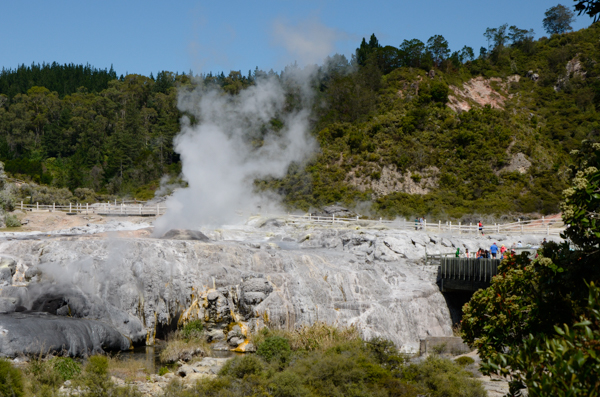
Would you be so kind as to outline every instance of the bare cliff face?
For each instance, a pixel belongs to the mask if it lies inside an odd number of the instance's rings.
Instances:
[[[248,333],[262,326],[294,327],[319,321],[335,324],[358,326],[366,337],[382,336],[391,339],[407,351],[416,351],[419,339],[431,335],[451,335],[450,314],[435,282],[435,271],[416,265],[390,250],[383,242],[376,248],[377,235],[360,233],[347,229],[294,229],[296,234],[277,235],[270,231],[260,234],[231,230],[213,231],[210,242],[154,239],[135,239],[61,238],[42,241],[7,241],[0,243],[0,251],[16,261],[16,269],[10,286],[3,287],[0,295],[12,297],[16,306],[78,317],[100,319],[109,323],[134,342],[150,343],[176,325],[177,321],[200,318],[207,322],[209,338],[226,348],[245,350]],[[375,259],[382,256],[381,250],[387,250],[392,262]],[[238,241],[217,241],[224,238]]]

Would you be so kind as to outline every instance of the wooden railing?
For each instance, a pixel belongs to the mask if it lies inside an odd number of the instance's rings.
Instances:
[[[92,204],[70,203],[69,205],[45,204],[25,204],[22,202],[16,206],[23,211],[42,212],[66,212],[72,214],[96,214],[106,216],[158,216],[163,215],[166,211],[166,206],[160,204],[151,206],[145,205],[141,203],[129,202],[115,203],[96,203]]]
[[[397,229],[433,232],[457,234],[468,234],[472,235],[496,233],[509,234],[535,234],[558,235],[564,231],[565,227],[561,219],[545,219],[545,218],[527,221],[521,221],[502,224],[498,223],[491,225],[484,225],[481,232],[477,224],[465,224],[439,221],[436,223],[427,222],[425,219],[423,222],[409,221],[405,219],[395,220],[391,221],[380,218],[379,220],[365,219],[358,217],[315,216],[311,215],[288,215],[291,222],[296,223],[306,222],[324,224],[346,224],[361,223],[371,225],[382,224]]]
[[[326,225],[347,224],[386,225],[395,229],[457,234],[477,235],[481,234],[477,224],[465,224],[439,221],[435,223],[409,221],[405,219],[398,220],[366,219],[358,217],[348,217],[301,215],[287,214],[288,223],[314,223]],[[16,207],[26,211],[59,211],[73,213],[97,214],[111,216],[159,216],[164,214],[168,208],[163,204],[149,205],[145,202],[133,201],[124,201],[86,204],[71,203],[67,205],[48,204],[27,204],[20,202]],[[562,220],[541,218],[536,220],[491,225],[483,227],[483,233],[522,234],[534,234],[557,235],[564,231],[564,225]]]

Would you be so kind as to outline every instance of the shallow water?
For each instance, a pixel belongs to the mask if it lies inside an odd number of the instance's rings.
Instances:
[[[115,355],[123,359],[131,359],[145,362],[143,366],[154,373],[158,373],[160,368],[166,366],[160,362],[160,353],[164,347],[164,343],[158,343],[153,346],[139,346],[127,351],[120,352]],[[208,357],[221,358],[231,358],[245,354],[243,353],[234,352],[228,351],[222,351],[212,350]]]

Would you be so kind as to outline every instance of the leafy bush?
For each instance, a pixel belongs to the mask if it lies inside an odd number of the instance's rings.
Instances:
[[[466,356],[462,356],[454,360],[457,364],[464,367],[475,363],[475,360],[471,357]]]
[[[184,325],[181,331],[181,336],[186,340],[196,339],[202,337],[203,329],[203,322],[200,320],[193,320]]]
[[[13,367],[11,363],[4,359],[0,359],[0,396],[10,396],[19,397],[24,396],[24,391],[22,375],[18,369]]]
[[[304,386],[301,378],[295,373],[287,371],[275,374],[269,383],[268,386],[273,396],[278,397],[297,397],[310,396],[310,391]]]
[[[60,375],[63,381],[69,380],[80,374],[82,369],[80,364],[71,358],[69,357],[56,357],[51,360],[52,366]]]
[[[288,361],[291,354],[291,349],[287,339],[279,336],[272,336],[266,338],[257,348],[257,354],[268,362],[277,361],[284,363]]]
[[[536,336],[529,335],[521,347],[516,348],[512,354],[501,354],[498,361],[486,363],[495,371],[500,371],[505,367],[510,368],[515,380],[512,385],[516,390],[527,386],[530,396],[556,396],[560,397],[575,396],[596,396],[599,390],[600,364],[600,288],[591,282],[589,290],[588,306],[579,322],[570,327],[566,324],[561,327],[555,327],[556,334],[549,336],[540,335]]]
[[[10,214],[6,214],[5,217],[5,221],[6,227],[21,227],[21,223],[17,217],[16,215]]]
[[[219,374],[227,376],[231,376],[235,378],[242,379],[248,376],[253,375],[257,375],[261,373],[264,367],[263,363],[257,356],[253,355],[245,355],[242,357],[237,357],[229,361],[224,365]]]
[[[264,331],[259,346],[263,346],[262,355],[247,355],[228,360],[216,379],[200,381],[193,391],[183,391],[176,382],[169,385],[170,392],[164,396],[226,396],[249,395],[294,396],[364,396],[369,397],[398,396],[415,397],[420,394],[443,397],[477,397],[485,395],[480,383],[458,365],[449,360],[436,358],[409,365],[391,341],[376,339],[366,342],[359,338],[348,340],[328,340],[326,344],[298,344],[296,350],[290,337],[298,340],[298,333],[275,330]],[[304,334],[320,335],[325,328],[335,335],[344,334],[348,329],[333,332],[334,327],[319,325],[305,329]],[[267,357],[272,363],[282,351],[290,355],[285,365],[269,365],[262,357]]]
[[[166,367],[164,366],[160,368],[158,373],[160,377],[161,376],[162,376],[168,373],[169,371],[170,370]]]
[[[430,356],[425,360],[418,364],[411,364],[402,372],[402,378],[415,384],[425,389],[429,392],[431,397],[460,396],[479,396],[483,397],[487,394],[478,380],[472,378],[472,374],[450,360],[441,358],[436,356]]]
[[[5,190],[0,190],[0,209],[2,209],[5,211],[10,212],[14,210],[15,208],[15,199],[13,194],[11,190],[7,189],[3,189]]]

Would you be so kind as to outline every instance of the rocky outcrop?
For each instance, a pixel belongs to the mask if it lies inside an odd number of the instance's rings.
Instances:
[[[499,173],[508,172],[506,173],[514,172],[518,172],[522,174],[525,174],[532,164],[527,158],[525,154],[519,152],[512,155],[511,159],[509,164],[499,170]]]
[[[472,251],[491,245],[490,237],[499,242],[506,240],[506,236],[448,236],[390,229],[384,225],[361,226],[360,222],[347,227],[316,226],[312,224],[289,224],[256,218],[248,222],[258,225],[202,231],[211,241],[140,238],[106,240],[92,237],[64,238],[44,240],[0,241],[0,251],[14,259],[17,266],[10,285],[0,288],[0,298],[11,298],[2,302],[7,310],[35,310],[74,320],[100,320],[136,343],[152,343],[180,324],[195,319],[203,319],[207,336],[215,348],[245,351],[254,349],[247,337],[262,326],[292,328],[320,321],[332,324],[357,326],[366,339],[379,336],[393,340],[403,351],[417,352],[420,340],[430,336],[450,336],[452,323],[448,306],[436,283],[437,267],[423,265],[425,253],[447,253],[466,248]],[[517,238],[527,244],[524,236]]]
[[[31,355],[37,355],[41,353],[56,354],[66,354],[72,356],[84,356],[101,353],[107,350],[127,350],[130,346],[130,341],[112,327],[100,321],[77,319],[37,312],[25,312],[21,313],[0,314],[0,355],[6,357],[15,357],[22,354]]]
[[[503,109],[506,100],[512,96],[507,93],[507,85],[513,82],[519,82],[520,75],[509,76],[504,82],[501,78],[492,78],[476,77],[466,82],[460,87],[450,85],[451,94],[448,97],[448,101],[447,106],[457,112],[469,111],[475,105],[483,107],[487,105],[493,108],[499,109]]]
[[[438,187],[439,175],[439,169],[436,167],[428,167],[421,171],[411,171],[409,170],[404,173],[399,172],[393,164],[382,167],[375,179],[372,175],[361,175],[360,168],[356,168],[350,171],[346,178],[346,182],[357,187],[360,191],[372,190],[375,198],[387,195],[396,192],[402,192],[412,194],[427,194],[433,189]]]

